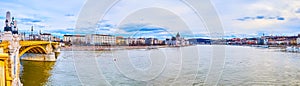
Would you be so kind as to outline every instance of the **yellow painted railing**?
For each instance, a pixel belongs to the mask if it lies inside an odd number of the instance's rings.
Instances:
[[[0,53],[8,53],[9,52],[8,45],[9,47],[9,42],[5,41],[1,43],[0,46],[1,52]]]
[[[19,42],[21,46],[28,46],[37,45],[46,44],[50,44],[50,43],[54,45],[60,44],[58,43],[60,42],[56,42],[42,41],[21,41]]]
[[[0,63],[0,86],[5,86],[5,80],[6,82],[5,77],[5,62],[1,60]]]
[[[9,59],[8,61],[9,55],[6,53],[0,53],[0,86],[11,86],[12,80],[10,73],[10,69],[9,67],[10,63],[9,65]]]

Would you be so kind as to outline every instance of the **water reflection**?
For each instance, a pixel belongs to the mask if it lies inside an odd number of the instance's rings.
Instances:
[[[24,86],[37,86],[37,85],[41,86],[46,84],[48,80],[49,76],[51,76],[51,75],[50,71],[51,72],[53,65],[54,67],[55,62],[47,62],[31,61],[21,61],[21,66],[22,64],[21,71],[22,71],[21,74],[21,82],[22,82]]]

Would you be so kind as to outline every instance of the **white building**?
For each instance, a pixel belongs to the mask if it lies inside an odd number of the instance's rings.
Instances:
[[[116,37],[112,35],[108,35],[98,34],[88,34],[90,35],[86,35],[86,44],[99,45],[116,45]]]
[[[45,41],[49,41],[52,40],[52,36],[51,33],[42,33],[41,35],[40,33],[41,40]]]
[[[86,36],[84,35],[64,35],[63,37],[63,41],[66,42],[71,42],[73,44],[85,44],[86,42]]]
[[[182,46],[187,45],[187,41],[183,38],[181,37],[179,33],[176,34],[175,46]]]
[[[124,39],[122,36],[118,36],[117,38],[116,36],[116,45],[128,45],[125,37]]]
[[[73,44],[81,44],[96,45],[116,45],[116,37],[112,35],[108,35],[96,34],[90,34],[86,35],[64,35],[63,37],[63,41],[66,42],[71,42]]]
[[[72,40],[72,36],[74,35],[64,35],[63,37],[63,41],[66,42],[71,42]]]
[[[99,39],[100,37],[100,41],[101,45],[115,45],[116,44],[116,40],[115,36],[109,35],[100,35]]]

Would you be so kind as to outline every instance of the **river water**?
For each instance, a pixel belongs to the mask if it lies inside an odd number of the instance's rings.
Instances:
[[[145,49],[120,50],[114,51],[62,51],[56,62],[44,62],[22,61],[22,69],[21,80],[24,86],[37,86],[42,85],[65,86],[80,86],[84,85],[91,86],[101,86],[105,85],[120,86],[143,86],[147,85],[154,86],[168,85],[179,86],[193,85],[197,86],[205,85],[213,83],[221,86],[260,85],[289,85],[300,85],[300,53],[289,53],[271,49],[266,49],[250,47],[234,46],[208,45],[200,45],[198,46],[193,46],[177,48],[167,48],[153,49],[149,50]]]

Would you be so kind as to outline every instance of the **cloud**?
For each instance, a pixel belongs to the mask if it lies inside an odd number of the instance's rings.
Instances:
[[[205,26],[203,22],[200,17],[198,17],[194,10],[180,0],[144,0],[138,1],[134,0],[122,1],[118,2],[114,7],[112,7],[108,12],[109,15],[104,16],[104,19],[109,20],[111,20],[113,25],[114,24],[118,26],[118,27],[125,24],[134,23],[140,23],[156,25],[161,26],[168,28],[169,31],[180,32],[185,32],[202,31],[206,31]]]
[[[300,13],[300,8],[299,8],[294,12],[296,13]]]
[[[267,19],[276,19],[276,17],[267,17]]]
[[[62,29],[58,29],[56,30],[45,30],[45,32],[55,33],[64,34],[73,34],[73,31],[66,30]]]
[[[46,26],[41,25],[37,25],[38,28],[45,28]]]
[[[12,15],[10,16],[14,16],[18,22],[18,24],[19,30],[24,31],[28,30],[31,26],[33,26],[38,29],[45,29],[50,30],[49,33],[53,33],[50,31],[55,30],[67,30],[65,29],[60,29],[58,28],[63,28],[74,27],[76,19],[77,14],[71,14],[74,13],[79,13],[81,6],[84,4],[85,0],[66,0],[62,1],[58,0],[53,0],[49,1],[45,0],[29,0],[25,1],[19,0],[4,0],[6,1],[1,1],[0,6],[0,16],[5,16],[6,11],[10,11]],[[3,27],[5,25],[0,24],[0,27]]]
[[[32,23],[42,22],[42,20],[35,19],[29,18],[19,18],[20,22],[34,22]]]
[[[138,30],[142,33],[151,35],[152,34],[163,37],[168,37],[177,33],[191,30],[196,34],[190,35],[184,35],[188,33],[182,33],[183,36],[192,37],[193,35],[197,37],[209,37],[209,33],[205,27],[205,23],[202,22],[201,18],[198,18],[193,10],[179,0],[127,0],[122,0],[111,8],[103,18],[104,19],[94,26],[84,27],[77,30],[69,27],[75,27],[78,14],[81,8],[84,4],[85,0],[42,0],[2,0],[0,4],[0,20],[3,22],[6,11],[11,11],[12,15],[19,21],[18,24],[20,30],[25,31],[29,29],[32,25],[39,29],[47,29],[48,32],[57,34],[72,33],[72,31],[91,33],[116,34],[131,34]],[[291,34],[299,33],[300,11],[300,1],[298,0],[289,1],[279,0],[275,0],[271,2],[267,0],[213,0],[211,1],[214,5],[224,26],[225,32],[231,32],[226,34],[226,37],[243,37],[246,35],[251,37],[260,36],[256,33],[262,32],[272,34],[284,33]],[[130,22],[126,22],[121,24],[124,19],[138,11],[145,13],[140,18],[133,16],[129,18]],[[150,7],[162,8],[160,12],[158,9],[140,11],[144,8],[152,8]],[[183,22],[175,22],[174,15],[178,16],[178,19],[182,19]],[[164,11],[170,11],[173,15],[165,15]],[[151,20],[156,20],[155,23],[148,22]],[[136,24],[142,21],[146,24]],[[4,24],[0,24],[0,28],[4,26]],[[165,30],[171,31],[175,32],[165,32]],[[179,24],[184,24],[185,22],[186,26]],[[115,26],[119,24],[122,26]],[[130,25],[123,25],[128,24]]]
[[[257,16],[256,19],[264,19],[264,16]]]
[[[97,27],[97,32],[95,33],[104,34],[111,34],[115,33],[115,25],[114,25],[108,22],[111,22],[108,20],[100,20],[102,21],[98,21],[97,25],[96,29]]]
[[[257,16],[255,17],[246,17],[235,19],[234,20],[242,21],[246,21],[257,20],[285,20],[285,18],[284,17],[276,16]]]
[[[98,23],[98,28],[114,28],[114,25],[113,25],[109,23]]]
[[[225,33],[226,32],[236,32],[233,34],[239,35],[238,33],[248,34],[252,34],[260,32],[266,32],[271,34],[274,33],[283,33],[293,35],[295,35],[290,32],[300,32],[298,28],[298,30],[296,30],[299,25],[300,20],[299,11],[300,1],[298,0],[287,1],[283,0],[275,0],[271,2],[267,0],[253,0],[249,1],[245,0],[229,0],[224,1],[216,0],[212,0],[212,2],[217,10],[220,16],[220,18],[224,26]],[[256,18],[259,16],[263,16],[263,18],[262,19]]]
[[[65,16],[76,16],[73,14],[65,14]]]
[[[285,20],[285,18],[281,17],[277,17],[277,20]]]
[[[151,25],[145,24],[126,24],[122,26],[121,25],[120,29],[125,31],[128,32],[138,32],[136,31],[143,32],[165,32],[166,30],[166,28],[158,26]]]
[[[165,39],[166,37],[169,38],[175,35],[176,34],[172,34],[172,33],[167,31],[167,28],[155,25],[147,24],[138,24],[132,23],[130,24],[126,24],[122,25],[119,29],[123,30],[124,31],[128,34],[131,34],[131,37],[153,37],[161,39]]]
[[[65,30],[74,30],[74,28],[68,28]]]

